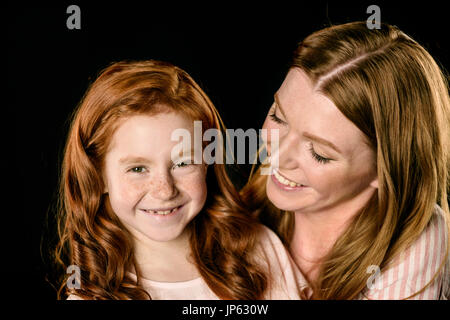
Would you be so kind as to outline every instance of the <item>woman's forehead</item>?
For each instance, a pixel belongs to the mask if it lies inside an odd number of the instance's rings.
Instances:
[[[305,72],[298,68],[293,68],[289,72],[280,88],[275,95],[277,102],[279,108],[283,110],[291,129],[302,135],[306,132],[320,137],[331,142],[344,152],[357,149],[359,144],[364,144],[364,135],[336,106],[333,101],[320,92],[316,90],[312,82],[307,76]]]

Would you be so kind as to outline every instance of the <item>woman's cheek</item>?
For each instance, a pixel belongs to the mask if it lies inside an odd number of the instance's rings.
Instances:
[[[310,171],[309,179],[311,182],[311,184],[316,191],[322,194],[329,194],[341,190],[343,185],[345,185],[345,175],[343,175],[341,171],[336,168],[327,167],[321,164],[319,165],[323,167],[317,167]]]

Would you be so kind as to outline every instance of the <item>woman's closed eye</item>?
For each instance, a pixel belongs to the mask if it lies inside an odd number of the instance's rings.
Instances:
[[[276,105],[271,109],[271,111],[269,113],[269,117],[275,122],[282,125],[286,124],[286,122],[277,116],[276,113],[277,110]]]
[[[328,163],[334,159],[327,158],[322,156],[315,152],[314,148],[313,147],[312,142],[309,149],[313,158],[318,162],[324,164]]]

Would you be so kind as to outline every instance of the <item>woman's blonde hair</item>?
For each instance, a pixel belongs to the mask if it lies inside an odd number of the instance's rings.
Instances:
[[[309,35],[296,49],[291,67],[303,70],[315,84],[316,90],[331,99],[340,111],[364,133],[368,143],[375,151],[379,189],[336,242],[321,267],[318,279],[312,284],[315,299],[353,299],[364,290],[369,275],[366,271],[369,265],[377,265],[382,269],[396,256],[415,241],[431,221],[435,204],[438,203],[443,210],[449,228],[449,210],[447,196],[449,181],[449,140],[450,104],[447,79],[435,61],[425,49],[395,26],[382,24],[380,29],[369,30],[364,22],[355,22],[326,28]],[[269,202],[265,193],[266,177],[252,170],[251,178],[241,192],[242,196],[263,222],[275,230],[287,246],[291,241],[294,225],[294,216],[292,212],[284,212],[276,208]]]
[[[123,120],[134,115],[151,115],[163,112],[178,112],[193,120],[201,120],[203,130],[213,128],[225,133],[225,128],[215,107],[197,83],[183,70],[168,63],[151,61],[125,61],[112,64],[103,70],[87,91],[74,115],[64,152],[59,195],[59,230],[60,240],[55,253],[56,261],[65,267],[69,264],[78,266],[81,270],[81,289],[68,288],[65,279],[60,282],[59,298],[63,293],[74,294],[85,299],[146,299],[150,296],[139,284],[139,270],[135,261],[131,236],[111,208],[102,177],[105,155],[114,132]],[[217,296],[223,299],[261,299],[267,285],[266,274],[255,264],[250,255],[255,245],[260,229],[256,221],[252,219],[239,199],[239,195],[227,175],[225,166],[218,161],[209,168],[207,178],[208,194],[205,206],[189,225],[191,237],[190,242],[194,263],[206,283]],[[127,272],[135,269],[137,274],[137,283]]]

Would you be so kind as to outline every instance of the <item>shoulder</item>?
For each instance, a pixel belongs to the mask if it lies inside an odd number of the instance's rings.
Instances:
[[[409,259],[414,271],[427,271],[426,268],[432,268],[435,272],[444,261],[448,248],[448,235],[449,231],[447,218],[445,212],[437,205],[435,205],[434,211],[430,221],[425,229],[414,243],[406,250],[402,258],[405,260]]]
[[[294,268],[295,266],[291,257],[288,249],[282,242],[275,232],[269,228],[263,225],[260,225],[255,251],[255,256],[260,260],[262,264],[267,266],[269,269],[269,273],[273,273],[275,269],[276,270],[284,270],[287,268]]]
[[[276,300],[281,299],[300,299],[301,288],[306,287],[306,281],[290,255],[288,250],[276,234],[272,230],[262,224],[260,227],[258,241],[255,254],[260,265],[263,266],[269,278],[269,288],[266,295],[266,299]]]
[[[450,217],[446,217],[446,215],[444,211],[437,205],[435,205],[434,212],[431,220],[426,230],[425,229],[425,233],[428,232],[432,231],[440,241],[443,241],[448,240],[448,232],[449,232],[448,228],[447,219]]]
[[[431,219],[427,226],[418,238],[411,246],[409,249],[409,253],[412,254],[413,250],[421,256],[425,257],[425,255],[431,258],[436,258],[439,260],[443,259],[447,249],[448,235],[449,230],[448,229],[447,218],[444,211],[437,205],[436,205]]]
[[[448,278],[450,263],[449,256],[447,256],[448,242],[448,229],[447,218],[444,211],[440,207],[436,205],[434,209],[433,216],[425,229],[413,243],[396,257],[382,270],[377,277],[373,277],[373,281],[367,293],[374,299],[402,299],[407,298],[417,293],[412,299],[440,299],[448,297],[450,289]]]
[[[286,263],[288,259],[289,255],[288,250],[276,234],[276,233],[264,225],[259,225],[259,230],[257,242],[256,246],[258,251],[267,257],[273,258],[277,257],[280,262]]]
[[[412,268],[411,271],[416,271],[428,267],[433,267],[433,262],[439,264],[443,262],[448,248],[448,229],[447,218],[444,211],[437,205],[435,205],[433,214],[426,228],[412,244],[412,245],[399,255],[395,262],[400,263],[409,261]]]
[[[276,246],[284,246],[280,239],[273,230],[262,224],[259,224],[259,230],[258,228],[259,234],[259,242],[265,244],[270,243]]]

